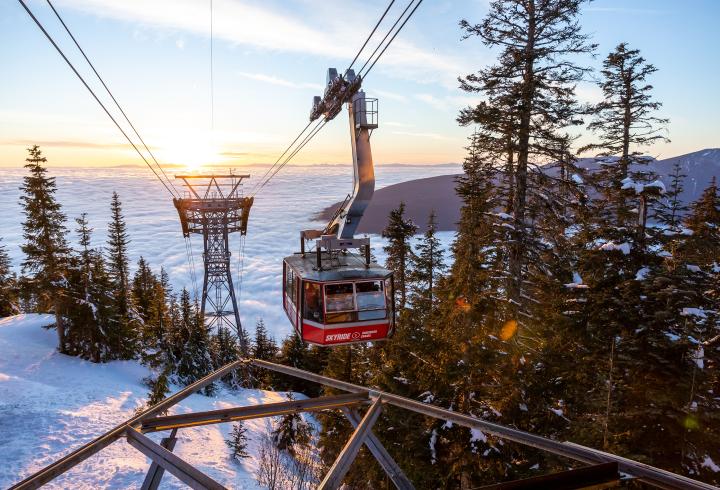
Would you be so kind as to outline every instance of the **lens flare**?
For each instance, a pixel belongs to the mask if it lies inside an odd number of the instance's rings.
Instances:
[[[516,320],[511,319],[506,322],[501,329],[500,336],[501,340],[505,341],[509,340],[516,334],[517,330],[517,324]]]
[[[471,308],[471,306],[467,300],[464,296],[461,296],[456,299],[455,304],[456,302],[456,308],[464,312],[468,312]]]

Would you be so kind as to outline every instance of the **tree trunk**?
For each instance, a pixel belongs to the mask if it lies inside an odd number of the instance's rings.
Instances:
[[[509,290],[509,299],[512,304],[511,310],[516,312],[520,304],[522,283],[522,269],[525,253],[525,220],[527,185],[527,169],[529,157],[531,115],[532,111],[534,92],[534,44],[536,33],[535,0],[527,2],[528,24],[528,31],[525,52],[525,62],[520,110],[518,138],[518,151],[515,178],[515,184],[513,210],[514,237],[509,258],[510,279]],[[517,319],[517,314],[513,315]]]
[[[505,212],[509,214],[513,213],[514,203],[514,189],[515,183],[514,174],[515,170],[514,165],[514,153],[511,130],[508,130],[508,133],[506,143],[508,154],[506,166],[507,192],[506,208]]]
[[[66,352],[66,336],[64,320],[60,311],[59,305],[56,304],[55,309],[55,323],[58,336],[58,352],[65,354]]]

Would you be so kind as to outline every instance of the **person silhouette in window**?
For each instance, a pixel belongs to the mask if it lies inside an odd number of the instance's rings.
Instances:
[[[305,283],[305,303],[304,307],[305,311],[305,318],[313,321],[322,322],[322,313],[320,301],[320,296],[319,285],[312,283]]]

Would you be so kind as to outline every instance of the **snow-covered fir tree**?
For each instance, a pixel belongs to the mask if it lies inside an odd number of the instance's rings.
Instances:
[[[129,279],[129,270],[128,247],[130,242],[120,200],[117,193],[113,192],[110,208],[111,212],[111,218],[108,227],[108,239],[106,248],[108,271],[113,282],[113,295],[115,307],[112,330],[110,334],[112,341],[112,351],[117,358],[124,359],[133,358],[136,354],[140,322],[132,302]]]
[[[306,445],[310,442],[311,434],[311,428],[307,422],[306,423],[298,412],[293,412],[282,416],[272,432],[272,439],[280,450],[284,450],[294,456],[295,454],[296,446]],[[289,402],[294,399],[292,395],[288,393],[287,398]]]
[[[56,188],[55,177],[48,177],[46,168],[42,165],[47,162],[38,145],[28,148],[29,155],[25,166],[30,174],[23,179],[20,201],[25,217],[23,224],[23,236],[25,241],[21,248],[25,256],[22,262],[22,271],[24,276],[21,282],[22,294],[35,312],[54,312],[56,320],[55,326],[58,334],[58,351],[66,352],[64,317],[66,306],[66,275],[70,251],[66,238],[67,230],[65,225],[66,219],[55,196]]]
[[[405,203],[401,202],[399,206],[391,212],[387,226],[382,232],[382,236],[388,240],[388,244],[383,248],[387,255],[386,265],[394,274],[394,283],[398,307],[403,308],[407,301],[407,278],[409,270],[409,263],[412,249],[411,244],[411,238],[414,234],[417,228],[412,222],[405,217]]]
[[[17,281],[16,276],[12,271],[10,258],[5,247],[2,243],[2,239],[0,237],[0,317],[9,316],[20,312],[19,307],[17,289]]]
[[[414,252],[411,258],[411,271],[410,276],[413,284],[410,289],[412,294],[410,301],[416,310],[431,311],[437,299],[437,289],[441,276],[445,269],[444,251],[436,234],[437,230],[436,215],[432,210],[428,218],[427,227],[423,237],[418,239]]]
[[[183,332],[175,341],[181,341],[182,345],[177,346],[181,351],[177,366],[177,378],[181,385],[186,386],[198,380],[212,372],[213,366],[211,351],[211,341],[208,328],[200,316],[197,308],[191,301],[189,292],[184,288],[181,293],[179,306],[180,310],[180,328]],[[208,396],[213,394],[215,386],[211,383],[201,391]]]
[[[241,421],[233,425],[229,438],[225,441],[228,447],[230,448],[232,457],[238,460],[244,459],[250,457],[250,456],[247,450],[248,444],[247,429]]]
[[[109,334],[112,330],[113,303],[112,298],[112,285],[101,253],[92,247],[92,230],[88,223],[87,214],[83,213],[76,221],[77,226],[76,231],[80,248],[74,255],[68,278],[70,294],[72,301],[68,310],[69,330],[67,352],[99,363],[113,358],[112,349],[112,339]]]

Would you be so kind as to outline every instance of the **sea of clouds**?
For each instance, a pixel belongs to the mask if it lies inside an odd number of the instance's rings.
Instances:
[[[263,318],[269,329],[278,340],[290,333],[291,327],[282,310],[281,301],[282,258],[299,250],[299,230],[325,225],[313,220],[315,213],[327,206],[344,198],[352,188],[352,167],[348,165],[294,166],[283,169],[257,195],[250,217],[243,261],[239,260],[239,237],[232,237],[233,266],[236,278],[242,264],[242,283],[237,285],[242,324],[252,333],[256,319]],[[193,291],[193,284],[177,213],[167,192],[147,168],[50,168],[49,175],[56,177],[58,198],[68,219],[69,237],[72,244],[76,243],[75,218],[85,211],[94,230],[93,246],[98,247],[105,245],[110,200],[113,190],[120,195],[131,241],[129,248],[132,268],[141,255],[158,271],[162,265],[169,274],[173,285],[178,290],[184,286]],[[22,179],[28,172],[22,168],[2,168],[0,172],[0,236],[18,270],[23,257],[20,247],[23,241],[21,208],[18,203]],[[377,188],[412,179],[458,173],[458,166],[398,166],[376,167]],[[198,289],[202,283],[202,238],[194,235],[192,242]],[[252,174],[245,188],[250,189],[267,167],[243,167],[239,172]],[[372,237],[373,253],[380,263],[384,263],[383,240],[379,237]],[[452,240],[453,232],[440,233],[443,244],[447,247]]]

